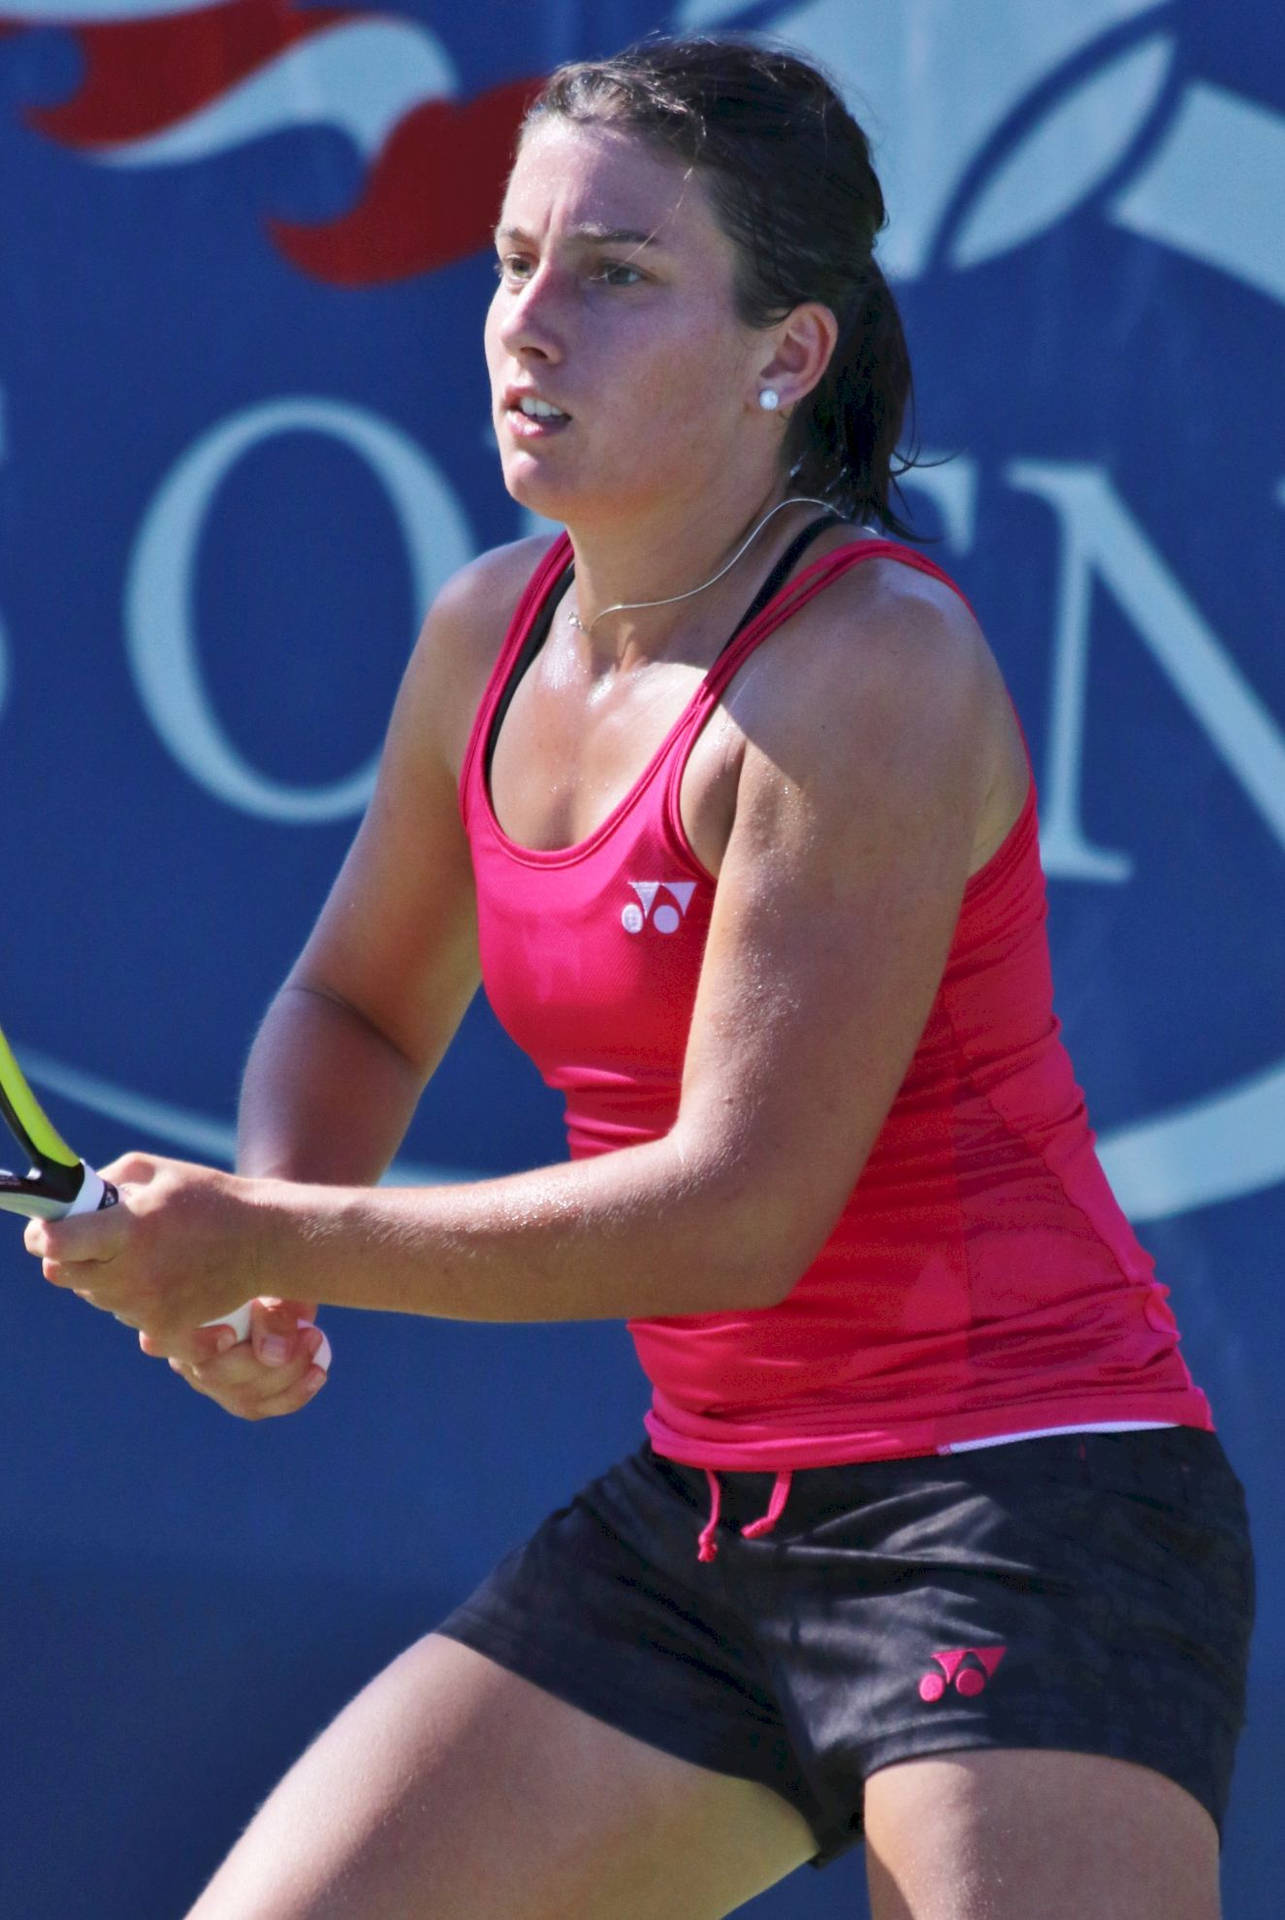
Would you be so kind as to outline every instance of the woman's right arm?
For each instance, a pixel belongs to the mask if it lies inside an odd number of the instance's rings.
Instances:
[[[546,542],[527,541],[483,555],[448,583],[426,620],[398,692],[370,806],[305,947],[268,1009],[249,1054],[240,1096],[237,1165],[244,1173],[320,1183],[375,1184],[397,1151],[427,1080],[445,1051],[478,984],[473,875],[456,795],[459,771],[479,703],[515,603]],[[218,1355],[219,1335],[194,1329],[170,1363],[190,1384],[241,1417],[256,1418],[296,1411],[325,1377],[311,1363],[320,1338],[295,1324],[312,1318],[310,1303],[291,1301],[254,1314],[253,1344]],[[144,1351],[160,1352],[144,1337]]]
[[[456,1029],[477,982],[471,872],[450,772],[433,737],[436,706],[433,668],[418,648],[396,704],[375,796],[307,943],[269,1008],[249,1054],[240,1100],[237,1161],[240,1172],[306,1181],[363,1184],[377,1182],[397,1150],[427,1079]]]
[[[514,605],[542,543],[525,541],[485,554],[450,581],[429,614],[398,693],[370,806],[307,944],[272,1003],[249,1055],[241,1096],[238,1167],[244,1173],[323,1183],[374,1184],[398,1148],[425,1083],[444,1053],[478,984],[473,874],[457,798],[458,776],[473,721]]]

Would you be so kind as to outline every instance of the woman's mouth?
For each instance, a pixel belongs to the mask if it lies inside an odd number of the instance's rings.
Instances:
[[[510,430],[515,436],[523,439],[542,438],[560,431],[570,424],[570,416],[550,402],[536,395],[525,394],[506,402],[505,417]]]

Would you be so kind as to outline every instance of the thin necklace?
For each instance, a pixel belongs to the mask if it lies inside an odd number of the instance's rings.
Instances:
[[[770,520],[786,507],[795,504],[812,504],[823,508],[831,506],[830,502],[809,496],[793,496],[780,502],[763,517],[729,561],[712,577],[697,587],[666,598],[636,603],[617,603],[604,609],[588,624],[583,623],[575,611],[569,611],[568,616],[570,624],[588,638],[600,620],[617,611],[645,610],[677,603],[700,594],[723,578],[744,554]]]

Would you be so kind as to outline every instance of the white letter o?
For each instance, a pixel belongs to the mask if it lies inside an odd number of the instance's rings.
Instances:
[[[472,556],[474,548],[454,494],[432,461],[409,437],[376,416],[348,404],[311,396],[262,403],[231,417],[199,438],[168,474],[142,522],[127,573],[124,608],[126,649],[141,702],[162,741],[182,766],[211,794],[248,814],[285,823],[318,823],[361,812],[370,796],[378,763],[377,755],[352,775],[326,786],[302,788],[276,782],[250,767],[223,733],[207,697],[199,670],[192,583],[203,525],[217,489],[233,466],[256,445],[288,431],[310,431],[337,439],[365,459],[384,486],[406,544],[417,605],[425,609],[445,579]]]

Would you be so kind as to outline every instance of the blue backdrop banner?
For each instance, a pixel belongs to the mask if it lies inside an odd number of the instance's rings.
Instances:
[[[240,1066],[257,1020],[309,927],[368,795],[385,717],[422,610],[455,567],[525,524],[499,484],[480,344],[490,229],[521,108],[548,69],[658,28],[766,32],[822,60],[872,131],[892,213],[882,255],[902,301],[916,365],[922,466],[906,501],[982,614],[1022,713],[1040,780],[1059,1008],[1117,1192],[1156,1258],[1256,1518],[1262,1592],[1250,1720],[1227,1833],[1227,1912],[1241,1920],[1275,1915],[1284,1866],[1270,1789],[1285,1763],[1285,1529],[1276,1468],[1285,1227],[1285,652],[1280,643],[1285,315],[1285,19],[1276,0],[807,0],[803,3],[395,0],[389,10],[269,0],[0,0],[0,761],[12,866],[0,937],[0,1018],[60,1124],[99,1161],[131,1145],[226,1161]],[[8,1703],[0,1912],[17,1920],[168,1920],[183,1908],[283,1764],[365,1676],[434,1620],[569,1487],[638,1439],[645,1386],[618,1328],[475,1328],[333,1313],[334,1378],[306,1415],[249,1429],[223,1417],[137,1353],[128,1332],[41,1284],[11,1229],[0,1236],[5,1476],[0,1483],[0,1654]],[[431,1181],[562,1157],[559,1111],[479,1003],[421,1107],[398,1174]],[[756,1902],[762,1920],[858,1911],[853,1860]]]

